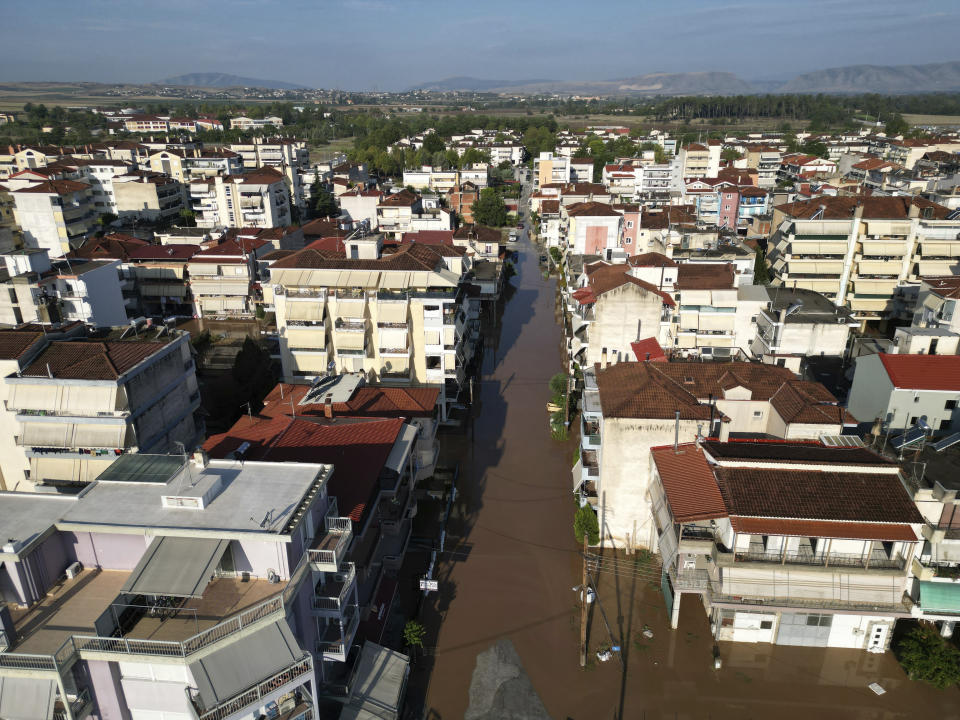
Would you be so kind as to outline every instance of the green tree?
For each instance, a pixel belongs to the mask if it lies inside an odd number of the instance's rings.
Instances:
[[[194,211],[184,208],[180,210],[179,214],[183,226],[190,227],[195,226],[196,222],[195,215]]]
[[[403,631],[403,636],[405,644],[413,648],[422,648],[426,633],[424,626],[416,620],[409,620],[405,625]]]
[[[250,403],[250,412],[258,412],[263,407],[262,400],[277,382],[272,371],[270,355],[249,337],[246,337],[242,347],[236,356],[232,372],[232,376],[235,383],[235,397],[241,404]]]
[[[905,135],[909,133],[910,129],[910,125],[905,120],[900,113],[894,113],[886,122],[884,130],[887,136],[892,136]]]
[[[770,281],[769,271],[767,265],[764,251],[758,248],[756,252],[754,271],[754,285],[768,285]]]
[[[507,221],[507,208],[501,195],[495,188],[484,188],[475,202],[471,206],[474,222],[493,227],[503,227]]]
[[[427,153],[431,153],[444,152],[446,148],[443,139],[435,133],[430,133],[424,137],[423,148]]]
[[[576,540],[579,545],[583,544],[585,534],[589,545],[597,545],[600,539],[598,519],[594,510],[588,505],[584,505],[577,509],[574,520],[574,531]]]
[[[724,148],[721,153],[721,159],[728,161],[738,160],[743,157],[741,153],[734,148],[730,147],[728,148]]]
[[[328,217],[337,217],[340,213],[339,207],[332,193],[322,188],[319,193],[314,198],[314,210],[317,217],[327,218]]]
[[[895,648],[895,654],[906,672],[911,679],[923,681],[942,689],[958,684],[960,680],[960,649],[943,639],[934,624],[922,624],[907,633]]]
[[[822,158],[829,158],[829,151],[825,143],[812,141],[808,141],[801,146],[800,150],[807,154]]]

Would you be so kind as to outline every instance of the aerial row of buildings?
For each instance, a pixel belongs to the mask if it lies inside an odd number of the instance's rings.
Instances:
[[[596,510],[602,545],[654,552],[662,566],[661,584],[674,629],[679,625],[681,602],[704,607],[714,639],[886,651],[899,618],[935,622],[949,636],[960,613],[960,523],[956,511],[958,447],[960,443],[960,360],[954,314],[958,290],[960,216],[952,197],[959,175],[956,135],[915,141],[857,133],[849,137],[801,137],[827,146],[826,158],[787,152],[782,136],[761,134],[668,147],[661,133],[641,140],[658,146],[599,168],[582,150],[591,133],[608,140],[624,137],[614,129],[562,134],[556,149],[533,160],[530,208],[535,230],[559,272],[568,368],[581,382],[579,449],[571,478],[579,505]]]

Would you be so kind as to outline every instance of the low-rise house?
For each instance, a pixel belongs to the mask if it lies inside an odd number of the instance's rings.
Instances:
[[[364,190],[357,186],[340,195],[338,199],[341,209],[349,218],[354,225],[358,227],[365,224],[368,230],[372,232],[378,230],[378,214],[377,209],[383,198],[383,193],[378,190]]]
[[[574,204],[560,208],[561,218],[560,235],[566,242],[569,252],[576,254],[593,254],[604,255],[607,249],[620,249],[623,226],[623,215],[606,203],[593,201]]]
[[[658,546],[669,585],[668,599],[672,627],[677,628],[681,601],[688,594],[704,605],[715,640],[858,649],[882,654],[889,646],[897,618],[910,618],[912,604],[906,592],[910,584],[911,562],[919,545],[918,528],[923,520],[902,482],[898,465],[860,447],[839,447],[808,443],[709,442],[674,444],[651,449],[651,494]]]
[[[200,249],[199,245],[182,244],[150,245],[129,251],[128,269],[132,274],[143,314],[152,317],[185,316],[189,317],[195,314],[187,271],[187,263]]]
[[[133,452],[173,452],[177,442],[190,446],[199,434],[193,413],[199,408],[199,393],[187,333],[169,334],[163,329],[134,330],[126,328],[87,338],[51,341],[26,366],[4,378],[7,411],[16,412],[16,442],[29,467],[21,477],[5,477],[6,486],[29,491],[35,485],[77,485],[92,481],[122,454]]]
[[[750,286],[758,289],[761,299],[761,306],[755,316],[754,336],[749,344],[749,349],[753,356],[763,361],[789,366],[795,371],[799,372],[799,363],[803,357],[820,355],[842,357],[846,351],[850,332],[859,327],[859,323],[853,319],[850,311],[835,305],[822,295],[811,290],[763,286]]]
[[[185,189],[181,183],[165,175],[138,171],[113,178],[112,187],[115,205],[112,211],[122,220],[143,220],[151,222],[170,223],[178,219],[181,211],[184,207]]]
[[[275,128],[283,127],[284,123],[281,117],[275,116],[266,116],[262,118],[251,118],[244,116],[239,116],[230,119],[230,128],[245,131],[270,127]]]
[[[404,189],[396,193],[384,197],[377,206],[377,227],[381,232],[388,233],[398,237],[404,232],[413,231],[412,222],[413,217],[422,213],[423,209],[422,199],[413,192]]]
[[[817,439],[822,435],[837,435],[857,423],[821,384],[798,380],[791,371],[775,366],[741,362],[622,362],[603,368],[584,369],[580,458],[573,471],[574,490],[582,501],[597,508],[603,541],[627,548],[655,548],[657,540],[651,517],[649,448],[676,442],[692,442],[698,437],[716,437],[722,440],[739,436],[797,439]]]
[[[881,353],[856,357],[854,375],[848,403],[851,412],[864,423],[880,422],[887,435],[907,432],[916,427],[926,427],[930,433],[952,433],[960,431],[960,355],[914,355]]]

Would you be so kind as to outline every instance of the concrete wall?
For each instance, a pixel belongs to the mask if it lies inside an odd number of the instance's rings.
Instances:
[[[848,410],[862,423],[871,423],[878,417],[886,422],[893,389],[893,385],[886,373],[879,355],[869,355],[856,358],[854,377],[848,400]],[[903,427],[901,418],[898,427]]]
[[[87,532],[77,533],[66,531],[60,533],[61,542],[70,560],[77,560],[86,568],[98,567],[113,570],[132,570],[140,560],[149,543],[149,538],[143,535],[123,534],[108,534]]]
[[[671,420],[603,418],[602,449],[597,508],[604,542],[609,543],[611,535],[616,546],[628,546],[655,547],[655,530],[648,490],[651,478],[649,455],[650,447],[673,444],[675,423]],[[693,441],[696,437],[698,424],[706,428],[707,423],[681,419],[679,437],[681,443]]]
[[[603,348],[607,349],[606,358],[612,362],[635,360],[630,344],[646,337],[654,337],[660,341],[660,322],[662,298],[658,295],[630,283],[601,294],[594,307],[595,317],[588,330],[589,345],[587,349],[586,365],[590,366],[601,361]]]
[[[127,318],[118,273],[120,263],[118,261],[84,273],[82,279],[85,286],[91,314],[89,321],[100,327],[106,327],[127,325]]]
[[[129,712],[123,692],[120,673],[117,663],[91,660],[86,662],[92,689],[94,704],[99,716],[99,720],[132,720]]]

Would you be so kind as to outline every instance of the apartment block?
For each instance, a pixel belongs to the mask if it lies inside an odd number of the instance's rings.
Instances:
[[[556,155],[550,152],[541,152],[539,156],[534,159],[533,175],[534,191],[538,190],[544,186],[557,183],[564,184],[571,182],[570,171],[570,157]]]
[[[335,497],[328,493],[334,468],[323,464],[205,459],[201,454],[185,464],[183,456],[124,455],[80,497],[16,493],[5,496],[0,513],[10,539],[4,549],[10,576],[4,611],[5,661],[0,668],[5,688],[17,694],[26,717],[50,717],[32,705],[57,708],[67,719],[87,716],[154,717],[158,713],[175,720],[232,720],[281,712],[285,718],[319,720],[321,697],[349,703],[371,685],[380,691],[382,717],[398,717],[406,676],[405,657],[392,657],[391,677],[379,679],[384,649],[372,643],[352,651],[359,623],[355,575],[345,555],[353,537],[352,520],[339,514]]]
[[[821,197],[774,207],[774,230],[768,242],[768,258],[775,276],[773,284],[810,289],[826,295],[837,305],[849,307],[861,323],[883,320],[894,310],[895,290],[899,286],[918,283],[923,276],[949,275],[960,259],[960,219],[948,219],[951,210],[918,197],[886,197],[872,196]]]
[[[199,406],[199,394],[187,335],[149,328],[133,332],[132,328],[100,333],[84,339],[50,341],[29,364],[5,378],[7,411],[16,413],[16,441],[29,464],[29,473],[20,478],[6,478],[7,485],[30,489],[35,485],[68,486],[90,482],[119,457],[128,453],[173,451],[177,442],[190,446],[198,434],[193,413]]]
[[[340,372],[361,372],[384,383],[403,385],[429,385],[440,386],[444,416],[461,391],[471,350],[462,281],[471,264],[464,248],[443,245],[403,244],[392,254],[383,253],[383,236],[352,236],[345,240],[346,255],[309,248],[274,262],[269,270],[279,334],[284,378],[317,378],[332,370]]]
[[[93,232],[98,215],[94,203],[92,189],[88,184],[70,180],[47,180],[10,190],[15,202],[14,212],[17,223],[21,229],[25,245],[30,248],[46,249],[52,257],[61,257],[80,244]]]
[[[666,593],[673,627],[677,629],[681,602],[689,595],[705,608],[716,640],[814,647],[840,647],[882,653],[888,648],[896,620],[911,617],[912,603],[908,594],[912,560],[921,542],[917,531],[923,519],[903,484],[898,465],[863,448],[806,443],[708,442],[653,447],[651,494],[657,544],[668,580]]]
[[[252,287],[255,261],[258,256],[273,249],[267,241],[244,238],[226,240],[193,254],[187,264],[190,290],[193,300],[194,315],[199,316],[250,316],[254,312]]]
[[[151,222],[164,222],[172,224],[179,220],[180,212],[184,207],[185,187],[173,178],[161,174],[138,171],[112,178],[112,187],[114,206],[112,212],[123,220],[136,219]]]

